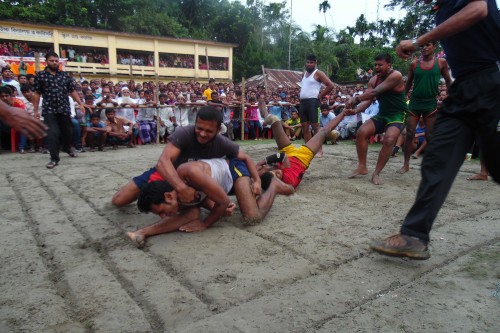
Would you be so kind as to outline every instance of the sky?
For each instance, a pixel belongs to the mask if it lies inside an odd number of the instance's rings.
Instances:
[[[379,12],[379,20],[386,20],[392,17],[397,20],[404,17],[404,12],[386,10],[382,6],[390,2],[387,0],[329,0],[331,8],[326,13],[326,24],[331,30],[333,26],[336,32],[349,26],[354,26],[357,18],[364,13],[368,22],[374,22],[377,18],[377,3],[380,3]],[[325,17],[323,13],[319,11],[319,5],[324,0],[287,0],[288,8],[292,2],[292,18],[294,22],[300,26],[302,30],[310,33],[313,29],[312,26],[319,24],[325,26]],[[263,0],[267,4],[274,2],[279,2],[279,0]]]

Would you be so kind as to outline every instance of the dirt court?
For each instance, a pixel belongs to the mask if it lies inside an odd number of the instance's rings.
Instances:
[[[110,205],[110,197],[123,184],[156,162],[163,146],[152,146],[82,154],[75,160],[62,153],[60,165],[52,170],[45,169],[48,154],[0,154],[0,204],[2,231],[0,235],[0,305],[0,332],[409,332],[500,332],[500,293],[500,187],[491,181],[467,182],[466,177],[479,170],[479,162],[466,161],[439,215],[432,233],[431,260],[420,262],[380,256],[368,250],[368,243],[397,231],[414,198],[420,178],[420,160],[411,160],[413,169],[403,176],[397,173],[402,164],[402,156],[391,159],[382,174],[383,186],[373,186],[367,176],[351,180],[347,178],[357,163],[354,145],[344,143],[334,146],[324,146],[325,157],[314,161],[293,197],[278,197],[263,224],[243,228],[239,211],[204,232],[191,234],[175,233],[149,238],[144,249],[136,249],[125,236],[125,232],[152,223],[156,218],[153,214],[140,214],[134,204],[119,210]],[[274,143],[243,147],[255,159],[273,152]],[[380,146],[370,145],[369,166],[373,170]]]

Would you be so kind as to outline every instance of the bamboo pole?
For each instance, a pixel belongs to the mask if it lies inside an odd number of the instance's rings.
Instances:
[[[133,58],[131,54],[129,57],[129,69],[130,77],[133,78],[133,67],[132,69],[133,63]]]
[[[207,47],[205,47],[205,54],[207,66],[207,69],[208,79],[212,78],[210,76],[210,68],[209,64],[208,51]]]
[[[241,138],[242,142],[244,140],[244,136],[245,112],[245,79],[243,76],[242,81],[242,88],[241,107]]]
[[[156,88],[154,92],[155,96],[157,118],[156,121],[156,143],[159,144],[160,138],[159,139],[160,129],[160,123],[161,119],[160,117],[159,98],[159,80],[158,73],[155,73],[155,82]]]
[[[261,65],[264,81],[265,90],[266,92],[266,97],[268,94],[268,89],[266,75],[264,65]]]
[[[35,71],[38,72],[40,71],[40,54],[39,52],[35,52],[34,54],[35,62]]]

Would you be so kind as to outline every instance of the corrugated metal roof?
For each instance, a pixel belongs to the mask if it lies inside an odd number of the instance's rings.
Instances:
[[[259,86],[265,86],[265,83],[267,84],[267,88],[271,90],[277,90],[280,85],[284,88],[300,88],[300,83],[302,79],[303,71],[296,71],[273,69],[264,69],[266,77],[266,83],[264,80],[264,75],[262,74],[256,75],[246,80],[246,88],[253,88]]]

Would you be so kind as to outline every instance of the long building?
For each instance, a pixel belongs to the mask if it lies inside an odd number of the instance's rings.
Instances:
[[[59,54],[61,58],[66,58],[65,65],[66,71],[91,77],[104,77],[112,79],[121,79],[127,77],[155,77],[180,80],[189,79],[208,80],[209,76],[219,81],[232,80],[233,49],[238,45],[218,42],[152,36],[108,31],[103,30],[32,24],[9,21],[0,21],[0,56],[12,56],[23,57],[31,69],[34,65],[31,57],[37,51],[42,55],[49,50],[53,50]]]

